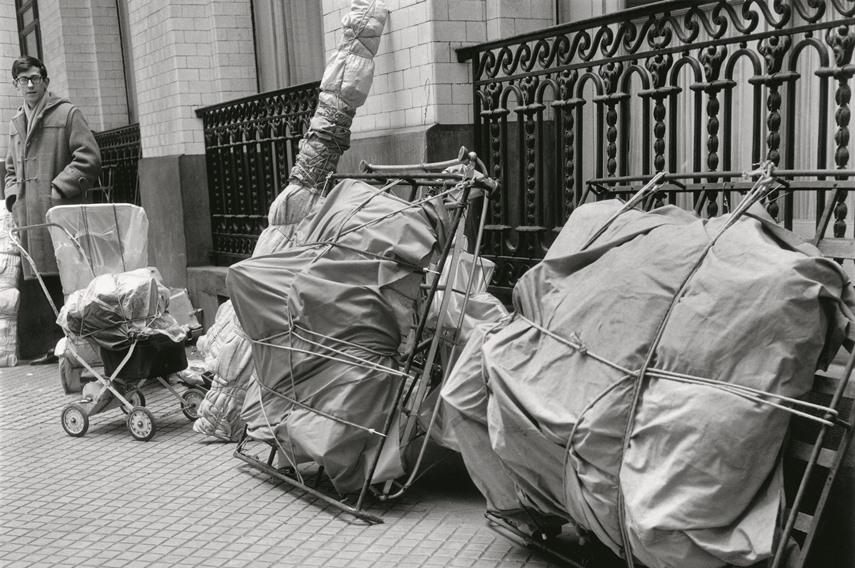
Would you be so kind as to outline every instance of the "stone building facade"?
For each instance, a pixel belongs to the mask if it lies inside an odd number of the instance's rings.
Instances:
[[[202,121],[196,116],[195,109],[259,93],[261,67],[256,20],[264,2],[257,0],[0,0],[0,91],[0,122],[6,125],[20,103],[9,73],[12,61],[21,54],[18,15],[36,5],[42,56],[51,76],[51,90],[70,99],[81,108],[94,131],[104,131],[138,122],[140,134],[139,192],[151,224],[149,239],[151,263],[159,268],[170,286],[188,288],[195,305],[204,309],[204,322],[211,323],[218,304],[225,296],[225,268],[211,266],[212,240]],[[460,144],[471,145],[472,95],[470,64],[457,62],[456,48],[499,39],[569,21],[585,19],[646,3],[640,0],[385,0],[390,12],[377,60],[372,91],[353,124],[352,147],[341,160],[340,171],[355,171],[360,160],[387,163],[407,163],[447,159],[455,155]],[[317,27],[308,33],[321,38],[326,57],[332,53],[341,35],[341,19],[349,5],[349,0],[302,0],[303,10],[318,10]],[[846,490],[839,493],[836,532],[852,534],[852,483],[855,458],[850,450],[842,479]],[[0,139],[0,154],[6,155],[8,140],[5,129]],[[317,66],[315,80],[323,70]]]
[[[5,125],[20,103],[9,73],[11,63],[21,52],[16,14],[34,4],[41,37],[41,54],[50,74],[52,91],[70,98],[81,109],[95,132],[139,123],[142,156],[139,166],[139,192],[153,226],[149,239],[152,259],[171,286],[189,287],[194,301],[204,307],[208,322],[224,293],[222,269],[209,268],[210,242],[202,122],[193,111],[198,108],[258,93],[259,83],[253,14],[262,8],[259,0],[0,0],[0,69],[8,79],[0,82],[0,119]],[[472,107],[468,64],[457,62],[455,48],[526,32],[575,18],[584,18],[624,6],[623,0],[386,0],[390,14],[376,62],[375,80],[370,96],[353,124],[353,145],[342,159],[340,171],[353,170],[361,159],[390,163],[445,159],[455,154],[460,145],[469,142]],[[316,9],[326,57],[333,52],[341,34],[341,19],[348,9],[349,0],[302,0],[307,10]],[[0,136],[0,153],[5,155],[8,139]]]

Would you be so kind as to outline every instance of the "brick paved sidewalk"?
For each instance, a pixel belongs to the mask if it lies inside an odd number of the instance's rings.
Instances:
[[[384,525],[368,526],[250,468],[232,456],[234,447],[194,433],[175,399],[155,384],[143,389],[157,423],[158,433],[149,443],[133,441],[117,408],[92,417],[88,433],[82,438],[67,437],[60,424],[61,408],[75,397],[63,395],[56,366],[22,366],[0,370],[0,567],[139,567],[390,566],[548,567],[548,559],[498,536],[485,526],[483,501],[457,464],[418,484],[404,499],[371,511],[383,515]]]

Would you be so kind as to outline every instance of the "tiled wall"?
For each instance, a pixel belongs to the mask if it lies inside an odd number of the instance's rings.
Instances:
[[[0,0],[0,165],[5,157],[8,147],[8,124],[16,109],[22,102],[11,82],[11,64],[18,54],[19,46],[15,13],[15,0]]]
[[[44,60],[51,81],[50,90],[58,95],[67,97],[82,110],[93,130],[103,130],[128,124],[128,116],[115,0],[40,0],[38,4]],[[14,1],[2,0],[14,6]]]
[[[145,156],[203,153],[202,128],[193,111],[199,107],[256,93],[256,83],[250,0],[152,0],[128,3],[143,150]],[[435,124],[455,125],[471,123],[471,91],[468,64],[457,63],[455,48],[528,31],[551,24],[554,17],[554,0],[386,0],[390,13],[378,55],[373,90],[353,125],[354,136],[406,129],[422,129]],[[83,110],[93,128],[99,131],[128,123],[115,0],[39,0],[44,52],[54,91],[67,96]],[[350,0],[322,0],[326,51],[330,56],[341,36],[341,19],[349,8]],[[9,7],[1,12],[10,45],[2,54],[18,53],[13,0],[0,0]],[[7,84],[0,88],[0,97],[16,95]],[[1,98],[2,113],[15,106]]]
[[[487,27],[487,40],[492,41],[534,31],[554,25],[555,21],[555,0],[488,0],[486,13]],[[460,4],[465,4],[473,2],[463,2]]]
[[[150,0],[131,3],[129,14],[136,69],[136,80],[143,154],[148,157],[205,153],[201,123],[194,113],[195,108],[257,93],[250,0]]]
[[[550,25],[554,18],[554,0],[385,0],[390,13],[377,58],[374,85],[365,105],[358,113],[352,129],[356,137],[383,131],[425,127],[435,124],[466,124],[472,122],[471,88],[468,64],[457,63],[455,48],[521,33]],[[341,18],[348,12],[349,0],[323,0],[326,51],[329,57],[341,37]]]

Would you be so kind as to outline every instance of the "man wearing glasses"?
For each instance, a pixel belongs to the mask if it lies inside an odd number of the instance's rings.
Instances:
[[[6,208],[13,213],[17,226],[44,224],[46,211],[52,206],[82,203],[87,190],[93,186],[100,172],[101,161],[99,147],[80,110],[67,100],[48,92],[49,79],[44,64],[34,57],[24,56],[14,61],[12,67],[13,81],[24,102],[11,120],[9,149],[5,160],[6,171],[4,196]],[[18,327],[20,359],[33,359],[30,364],[47,364],[57,362],[52,350],[62,334],[55,322],[55,316],[28,262],[22,262],[23,280],[21,287]],[[22,244],[34,261],[58,308],[64,302],[51,240],[47,230],[32,230],[20,234]]]

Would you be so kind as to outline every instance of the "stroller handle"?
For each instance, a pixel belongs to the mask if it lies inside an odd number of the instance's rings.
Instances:
[[[20,247],[19,233],[37,229],[55,227],[65,232],[69,239],[75,243],[82,252],[82,248],[72,234],[64,227],[55,223],[43,223],[39,224],[29,225],[12,228],[10,232],[19,247]]]
[[[55,227],[63,231],[74,244],[84,259],[89,260],[77,239],[64,227],[55,223],[43,223],[12,228],[10,231],[10,238],[12,242],[21,252],[22,256],[26,259],[38,281],[42,290],[52,309],[57,318],[59,315],[59,311],[52,298],[34,261],[22,244],[20,240],[20,234],[29,231],[39,229],[46,229],[51,227]]]
[[[22,227],[16,227],[10,230],[8,234],[12,237],[12,241],[22,253],[26,254],[27,259],[32,266],[34,274],[37,271],[35,265],[25,249],[19,237],[19,233],[23,233],[37,229],[47,229],[55,227],[67,235],[69,241],[73,243],[80,257],[89,265],[89,270],[95,277],[95,270],[92,265],[92,261],[83,249],[76,237],[66,228],[56,223],[40,223],[36,225],[25,225]]]
[[[90,270],[94,272],[91,266],[91,262],[76,237],[66,228],[56,223],[43,223],[38,224],[16,227],[10,230],[10,235],[14,244],[23,252],[26,252],[21,244],[19,236],[20,233],[37,229],[45,229],[54,227],[62,231],[74,245],[81,256],[90,266]]]

